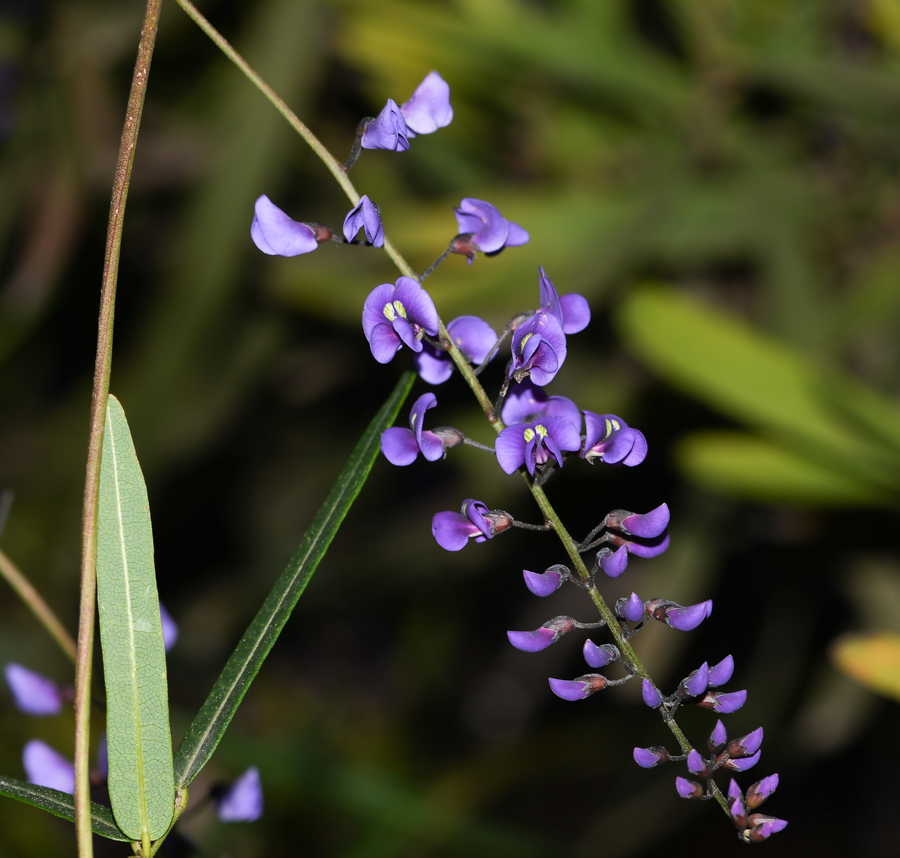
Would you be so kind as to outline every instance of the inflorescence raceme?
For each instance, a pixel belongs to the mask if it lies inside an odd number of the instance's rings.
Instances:
[[[708,740],[706,757],[690,745],[674,719],[681,705],[691,705],[723,715],[737,711],[746,702],[746,691],[721,691],[735,670],[732,656],[696,668],[666,697],[651,680],[629,641],[653,620],[679,631],[691,631],[712,614],[712,601],[685,606],[668,599],[642,600],[636,593],[620,597],[610,610],[594,584],[598,572],[615,580],[625,572],[631,555],[650,559],[668,549],[669,508],[664,503],[646,513],[612,509],[579,544],[570,539],[541,488],[569,460],[635,468],[649,452],[646,437],[616,415],[583,410],[566,397],[548,395],[545,389],[562,369],[567,355],[567,336],[583,331],[592,317],[586,298],[574,293],[560,296],[543,267],[538,270],[538,306],[512,316],[500,334],[478,316],[461,316],[444,325],[422,282],[452,254],[465,255],[470,266],[479,251],[489,257],[529,241],[529,233],[488,202],[467,196],[455,210],[458,229],[439,258],[417,278],[405,275],[373,289],[362,310],[363,332],[378,363],[389,363],[404,346],[413,352],[416,369],[423,380],[434,386],[448,381],[456,366],[476,395],[497,435],[492,446],[473,441],[455,427],[424,428],[426,413],[437,407],[437,397],[429,391],[418,398],[409,413],[409,426],[387,429],[381,439],[382,452],[393,465],[408,466],[421,454],[429,463],[445,457],[450,450],[465,444],[493,454],[502,472],[523,474],[544,515],[542,524],[528,524],[477,499],[465,499],[459,511],[437,512],[431,530],[440,547],[453,552],[516,528],[558,532],[574,569],[559,563],[542,572],[524,571],[525,585],[534,595],[547,598],[568,582],[586,592],[601,619],[585,623],[568,616],[556,616],[535,630],[507,632],[511,645],[524,652],[539,652],[574,631],[606,628],[615,642],[600,644],[586,638],[582,649],[587,666],[597,671],[616,666],[622,677],[613,679],[595,671],[570,679],[549,678],[550,691],[566,701],[576,701],[640,677],[645,705],[657,710],[679,743],[680,753],[672,754],[662,746],[633,749],[636,763],[648,769],[667,762],[685,763],[689,777],[675,778],[677,795],[690,799],[715,799],[733,821],[743,842],[759,842],[782,830],[787,822],[754,811],[777,787],[777,774],[761,779],[743,793],[733,779],[725,795],[713,779],[719,769],[742,773],[759,762],[763,728],[730,741],[720,720]],[[259,249],[268,254],[293,256],[313,251],[323,240],[356,245],[361,229],[369,246],[381,247],[385,240],[381,209],[364,195],[344,219],[342,239],[321,223],[294,221],[263,195],[258,198],[250,234]],[[412,137],[437,131],[453,120],[448,84],[432,71],[400,107],[390,98],[377,117],[362,119],[345,170],[349,170],[364,149],[409,150]],[[489,400],[478,378],[509,338],[510,353],[497,399]]]

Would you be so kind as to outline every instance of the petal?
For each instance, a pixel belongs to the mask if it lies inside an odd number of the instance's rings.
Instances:
[[[572,334],[580,332],[589,324],[591,316],[589,304],[584,297],[576,293],[568,293],[560,298],[563,320],[563,330],[565,334]]]
[[[421,436],[423,429],[424,416],[426,411],[436,406],[437,402],[436,396],[432,392],[427,392],[419,397],[413,405],[410,411],[409,423],[418,440]]]
[[[547,597],[559,589],[565,579],[561,573],[549,569],[543,573],[535,573],[527,570],[523,570],[524,579],[527,587],[534,595],[541,597]]]
[[[603,571],[608,577],[615,578],[619,577],[624,572],[627,567],[628,559],[628,551],[626,545],[622,545],[614,552],[607,548],[601,550],[597,555],[600,566]]]
[[[423,348],[421,343],[416,336],[414,331],[410,323],[407,319],[400,317],[396,317],[391,324],[394,331],[402,343],[415,352],[420,352]]]
[[[539,415],[543,415],[549,400],[545,392],[528,379],[516,385],[508,395],[501,414],[503,422],[508,425],[523,422],[529,422]]]
[[[598,646],[588,638],[583,645],[583,655],[585,660],[588,665],[594,668],[601,668],[606,666],[615,656],[614,648],[608,645],[604,646]]]
[[[622,464],[628,467],[633,467],[642,463],[646,457],[648,451],[648,447],[646,439],[642,432],[638,430],[632,430],[635,434],[632,448],[628,455],[622,460]]]
[[[665,530],[670,520],[670,514],[668,506],[664,503],[646,514],[633,514],[623,519],[620,528],[627,534],[642,538],[651,539],[659,537]]]
[[[407,127],[399,108],[392,99],[388,99],[386,104],[378,116],[368,124],[362,136],[361,143],[362,148],[371,149],[384,149],[394,151],[406,151],[409,147],[407,136]]]
[[[440,546],[449,551],[460,551],[467,543],[470,535],[478,533],[478,529],[465,517],[458,513],[448,511],[438,513],[433,517],[432,528],[433,535]]]
[[[436,461],[444,456],[444,448],[442,439],[430,431],[425,431],[419,441],[419,448],[426,460],[430,462]]]
[[[542,310],[554,316],[561,325],[563,324],[563,318],[562,309],[557,291],[554,285],[547,275],[543,267],[539,267],[539,276],[540,306]]]
[[[385,364],[390,362],[402,346],[402,342],[400,338],[395,332],[391,324],[385,323],[375,326],[370,332],[369,337],[370,347],[373,355],[378,363]]]
[[[533,631],[507,631],[509,642],[516,648],[522,651],[529,652],[537,652],[545,649],[554,643],[559,638],[559,634],[551,629],[543,627]]]
[[[362,220],[364,226],[367,239],[374,247],[378,248],[383,246],[384,236],[384,228],[379,208],[367,195],[363,195],[360,201]]]
[[[590,695],[590,687],[587,683],[577,680],[563,680],[550,678],[549,682],[551,689],[555,695],[565,700],[574,702],[585,698]]]
[[[563,450],[573,452],[581,448],[581,437],[579,432],[568,418],[551,415],[547,415],[539,421],[547,429],[549,437]]]
[[[461,203],[461,212],[475,214],[481,221],[481,227],[474,232],[472,240],[481,252],[488,253],[498,251],[505,246],[508,235],[508,224],[506,220],[494,206],[487,202],[473,198],[464,198]]]
[[[422,342],[423,350],[414,357],[417,371],[422,379],[428,383],[434,385],[442,384],[451,377],[453,370],[452,360],[446,352],[439,350],[428,342]]]
[[[709,679],[709,686],[716,687],[726,684],[731,679],[734,669],[734,661],[732,656],[728,655],[722,661],[710,668]]]
[[[438,334],[439,318],[433,302],[428,294],[415,279],[405,276],[400,276],[397,281],[394,300],[399,301],[406,310],[408,320],[419,325],[432,335]]]
[[[390,321],[385,314],[385,307],[392,304],[394,299],[395,285],[388,283],[384,283],[375,288],[369,295],[365,301],[362,316],[362,323],[365,335],[368,339],[371,331],[376,325],[383,324]]]
[[[318,247],[314,231],[306,224],[295,221],[271,202],[265,194],[256,199],[255,215],[251,228],[251,236],[258,248],[266,254],[291,257],[310,252]]]
[[[645,704],[651,708],[657,708],[662,702],[662,697],[659,691],[646,679],[642,679],[642,697]]]
[[[569,421],[575,428],[578,438],[577,447],[563,449],[580,450],[581,446],[581,437],[580,433],[582,422],[582,415],[580,410],[572,400],[562,396],[551,396],[546,401],[543,413],[547,415],[563,418]]]
[[[31,740],[25,746],[23,752],[23,765],[28,781],[39,786],[49,787],[70,794],[74,794],[75,782],[74,765],[51,747],[42,741],[38,740]]]
[[[635,747],[633,750],[633,758],[638,765],[644,768],[652,768],[660,763],[659,757],[648,748],[641,748]]]
[[[217,813],[222,822],[251,822],[260,818],[263,812],[263,796],[259,772],[258,768],[254,766],[247,769],[217,801]]]
[[[165,651],[168,652],[175,644],[179,636],[179,628],[163,605],[160,603],[160,608],[162,631]]]
[[[512,474],[525,463],[527,442],[524,437],[525,430],[529,428],[529,424],[523,423],[506,427],[499,435],[495,442],[495,450],[498,462],[503,470],[508,474]]]
[[[471,362],[475,364],[481,364],[497,342],[498,336],[494,330],[488,323],[476,316],[461,316],[450,322],[447,327],[448,332],[454,342]]]
[[[668,533],[660,539],[655,540],[648,544],[643,544],[635,542],[627,542],[628,551],[633,555],[646,558],[651,558],[665,552],[668,548],[670,539]]]
[[[57,683],[16,663],[8,663],[5,668],[5,676],[12,692],[16,707],[22,712],[35,716],[43,716],[56,715],[62,711],[62,696]]]
[[[383,431],[381,438],[381,449],[386,458],[393,464],[399,466],[406,466],[414,462],[419,452],[419,448],[414,434],[411,430],[399,427],[394,427]]]
[[[516,223],[511,221],[507,221],[508,227],[508,234],[506,242],[506,246],[520,246],[528,243],[530,236],[526,230]]]
[[[666,622],[671,626],[682,631],[689,631],[694,629],[711,614],[712,606],[711,599],[692,606],[684,607],[678,606],[666,609]]]
[[[759,760],[762,752],[758,750],[751,756],[738,759],[731,759],[724,763],[724,767],[728,768],[735,771],[742,772],[746,771],[756,765]]]
[[[449,86],[436,71],[431,71],[418,86],[409,100],[399,107],[408,128],[416,134],[428,134],[448,125],[453,117],[453,110],[449,102]]]

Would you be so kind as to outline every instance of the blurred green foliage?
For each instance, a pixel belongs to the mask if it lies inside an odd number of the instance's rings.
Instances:
[[[451,258],[427,283],[443,317],[476,312],[498,326],[536,301],[538,263],[562,291],[586,294],[595,315],[589,330],[571,339],[568,363],[552,388],[590,410],[617,412],[648,435],[651,457],[635,471],[567,468],[547,488],[573,532],[587,531],[612,507],[648,510],[665,499],[673,510],[672,549],[606,590],[716,602],[706,628],[680,637],[655,628],[636,640],[660,683],[671,685],[702,661],[733,653],[750,702],[729,724],[735,734],[765,725],[763,767],[781,774],[777,812],[792,824],[769,854],[892,855],[895,782],[879,739],[899,729],[897,709],[844,680],[827,662],[827,645],[845,629],[900,629],[896,517],[900,364],[900,17],[892,0],[778,3],[773,0],[365,0],[208,0],[200,8],[341,159],[360,117],[374,114],[389,96],[402,102],[432,67],[450,82],[455,122],[401,154],[365,152],[352,177],[382,208],[388,233],[418,271],[435,259],[455,230],[452,208],[464,195],[488,199],[531,232],[531,244],[468,265]],[[572,707],[550,697],[545,677],[582,673],[574,639],[533,657],[509,650],[504,630],[537,627],[552,613],[584,614],[575,593],[538,606],[521,585],[520,571],[562,560],[541,535],[507,536],[449,557],[429,537],[429,516],[474,495],[527,520],[534,512],[518,480],[497,480],[474,451],[458,451],[441,466],[377,467],[208,769],[192,788],[193,811],[178,825],[205,855],[561,855],[727,854],[743,848],[718,812],[677,801],[670,770],[635,771],[630,747],[667,741],[661,726],[626,689]],[[149,487],[161,597],[183,630],[168,662],[176,742],[401,368],[374,365],[358,326],[361,302],[372,287],[397,276],[378,251],[327,246],[293,261],[263,257],[248,240],[254,198],[264,192],[294,217],[339,226],[348,206],[310,151],[174,5],[164,7],[125,224],[112,388],[126,409]],[[74,629],[81,492],[100,269],[111,176],[142,11],[132,0],[9,0],[0,13],[0,469],[0,485],[17,495],[1,543]],[[267,815],[255,826],[220,826],[199,799],[216,778],[231,779],[250,763],[261,766]],[[66,680],[69,668],[13,598],[0,598],[0,657]],[[0,852],[13,855],[70,854],[71,829],[0,801]],[[0,692],[0,772],[21,777],[20,746],[34,735],[71,754],[71,719],[26,720]],[[438,389],[440,420],[488,441],[458,384]],[[822,818],[822,783],[842,783],[841,805]],[[698,717],[685,726],[700,742],[711,719]]]

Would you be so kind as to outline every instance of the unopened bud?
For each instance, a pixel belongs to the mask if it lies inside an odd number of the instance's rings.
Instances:
[[[678,793],[682,798],[693,799],[700,798],[703,794],[703,788],[700,784],[681,777],[676,777],[676,788]]]
[[[724,767],[739,772],[743,772],[748,770],[757,764],[761,755],[761,751],[759,750],[751,756],[735,759],[729,759],[724,763]]]
[[[333,232],[328,226],[313,222],[306,222],[306,224],[313,232],[316,241],[320,243],[331,240],[333,236]]]
[[[776,789],[779,782],[779,778],[778,774],[772,774],[753,784],[747,789],[746,802],[748,808],[754,809],[761,805]]]
[[[763,728],[761,727],[746,735],[732,740],[728,745],[727,752],[733,758],[752,755],[760,748],[763,738]]]
[[[687,759],[687,766],[689,771],[693,774],[707,779],[711,773],[707,764],[696,749],[692,749],[689,753]]]
[[[664,503],[646,514],[633,513],[621,519],[618,527],[627,534],[647,539],[653,539],[661,535],[668,525],[670,518],[668,506]]]
[[[724,685],[731,679],[734,669],[734,661],[732,656],[728,655],[720,662],[710,668],[709,677],[709,683],[710,687],[718,687]]]
[[[708,692],[701,700],[697,701],[697,705],[702,708],[710,709],[720,714],[730,714],[736,711],[742,707],[746,701],[747,693],[745,690],[727,693],[721,692]]]
[[[659,691],[655,688],[649,680],[642,678],[642,698],[646,705],[651,708],[657,708],[662,702],[662,696]]]
[[[644,617],[644,604],[636,594],[632,593],[630,597],[623,597],[616,601],[615,611],[618,615],[630,622],[637,623]]]
[[[700,668],[694,671],[680,683],[678,691],[681,698],[690,697],[696,697],[701,695],[706,691],[708,684],[708,677],[709,673],[708,664],[705,662]]]
[[[718,720],[710,736],[707,744],[709,749],[712,753],[718,753],[724,746],[727,741],[727,735],[726,730],[721,720]]]
[[[527,652],[537,652],[547,648],[554,643],[562,636],[572,630],[575,626],[574,619],[564,616],[558,616],[534,631],[508,631],[508,638],[511,644],[518,649]]]
[[[584,642],[583,653],[586,663],[593,668],[601,668],[606,666],[609,662],[620,658],[620,653],[618,649],[615,645],[609,644],[598,646],[589,639]]]
[[[523,570],[524,579],[527,587],[533,594],[543,598],[555,592],[570,576],[570,570],[566,567],[559,564],[548,569],[543,573],[539,573]]]
[[[607,683],[606,677],[596,674],[589,674],[578,677],[573,680],[564,680],[549,678],[549,684],[554,694],[567,701],[575,701],[583,699],[603,689]]]
[[[641,748],[635,747],[633,751],[633,756],[636,763],[643,768],[651,768],[669,760],[669,754],[667,749],[661,746],[654,746],[647,748]]]
[[[625,571],[628,561],[628,552],[627,545],[623,544],[615,552],[607,547],[601,548],[597,555],[597,561],[600,567],[607,576],[613,578],[617,578]]]

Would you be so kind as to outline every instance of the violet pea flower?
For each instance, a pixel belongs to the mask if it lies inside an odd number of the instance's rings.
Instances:
[[[512,341],[512,362],[508,376],[518,382],[522,381],[529,376],[535,385],[544,386],[550,383],[564,363],[567,353],[566,338],[556,318],[540,310],[516,329]]]
[[[643,462],[647,454],[647,442],[645,436],[638,430],[630,428],[621,418],[611,414],[600,415],[589,411],[584,411],[585,418],[586,436],[581,457],[591,464],[598,458],[604,463],[610,465],[622,465],[633,467]]]
[[[179,637],[179,628],[164,606],[160,603],[161,624],[164,644],[164,649],[167,653],[174,645]]]
[[[504,247],[525,245],[530,237],[527,231],[517,224],[504,218],[496,207],[485,201],[473,198],[464,198],[455,213],[461,236],[472,236],[466,240],[460,240],[454,251],[468,256],[470,265],[475,251],[480,251],[488,255],[499,253]]]
[[[228,787],[215,798],[217,814],[220,820],[224,822],[251,822],[261,818],[263,811],[263,795],[258,767],[253,766],[248,769]]]
[[[409,140],[420,134],[428,134],[448,125],[453,119],[453,110],[449,101],[449,86],[436,71],[431,71],[418,86],[408,101],[399,108],[406,125],[406,133]]]
[[[48,787],[65,793],[74,794],[75,782],[74,764],[68,760],[47,744],[40,740],[31,740],[25,746],[23,752],[23,765],[28,781],[39,786]]]
[[[549,682],[552,692],[557,696],[565,700],[572,702],[583,699],[606,687],[607,682],[606,678],[598,674],[587,674],[572,680],[565,680],[549,678]]]
[[[320,242],[330,240],[332,233],[330,229],[319,224],[312,224],[297,222],[272,203],[266,195],[262,195],[256,200],[254,217],[251,227],[251,237],[258,249],[269,255],[292,257],[314,251]]]
[[[474,538],[475,542],[482,542],[511,527],[513,519],[506,513],[499,510],[488,510],[485,504],[474,499],[467,499],[462,506],[462,514],[449,511],[437,513],[433,518],[432,532],[437,542],[447,551],[459,551],[465,546],[470,538]]]
[[[523,570],[523,574],[526,585],[530,592],[539,597],[546,597],[557,591],[566,580],[570,580],[571,572],[567,567],[559,564],[548,569],[543,573],[537,573],[527,570]]]
[[[379,285],[367,298],[362,312],[362,324],[373,355],[378,362],[384,364],[390,362],[404,344],[417,353],[423,350],[421,339],[425,333],[437,335],[439,322],[437,312],[432,300],[416,280],[406,276],[400,276],[394,285],[388,283]]]
[[[394,465],[403,466],[411,464],[421,452],[426,460],[432,462],[442,457],[444,453],[444,444],[442,438],[430,431],[423,431],[423,420],[426,411],[438,403],[433,393],[425,393],[417,399],[411,410],[409,419],[410,429],[393,427],[383,431],[381,439],[381,449],[387,459]]]
[[[488,323],[478,317],[468,315],[458,317],[450,322],[447,326],[448,333],[455,344],[472,364],[479,365],[484,361],[498,340],[498,335]],[[453,362],[448,353],[428,343],[423,343],[423,349],[415,357],[416,368],[422,378],[430,384],[437,385],[449,379],[453,371]]]
[[[544,465],[552,456],[561,468],[563,464],[563,451],[577,451],[580,446],[580,437],[575,427],[565,418],[548,416],[532,422],[516,424],[503,429],[495,441],[495,449],[498,461],[502,469],[510,475],[524,464],[530,475],[534,475],[536,465]]]
[[[5,676],[12,692],[16,707],[22,712],[35,716],[46,716],[60,714],[63,704],[63,696],[59,685],[52,680],[15,663],[8,663],[5,668]]]
[[[368,242],[377,248],[382,247],[384,242],[384,229],[379,207],[367,195],[363,195],[357,205],[347,214],[343,226],[343,233],[346,240],[352,242],[361,228],[363,228]]]
[[[525,652],[538,652],[548,647],[554,643],[561,637],[576,627],[572,618],[565,616],[558,616],[544,624],[534,631],[508,631],[507,635],[510,642],[515,648]]]
[[[561,417],[569,420],[580,433],[582,422],[582,412],[572,400],[562,396],[548,396],[542,388],[535,385],[529,378],[511,389],[506,399],[501,414],[503,422],[507,425],[531,421],[546,415]]]
[[[555,316],[559,322],[565,334],[571,334],[581,332],[589,324],[591,316],[590,310],[587,300],[578,293],[569,293],[560,297],[555,287],[543,268],[539,266],[539,278],[541,309]]]
[[[376,118],[369,120],[366,125],[360,141],[362,148],[369,149],[383,149],[391,151],[405,151],[409,150],[408,135],[408,129],[400,108],[392,99],[388,99],[385,106]]]

